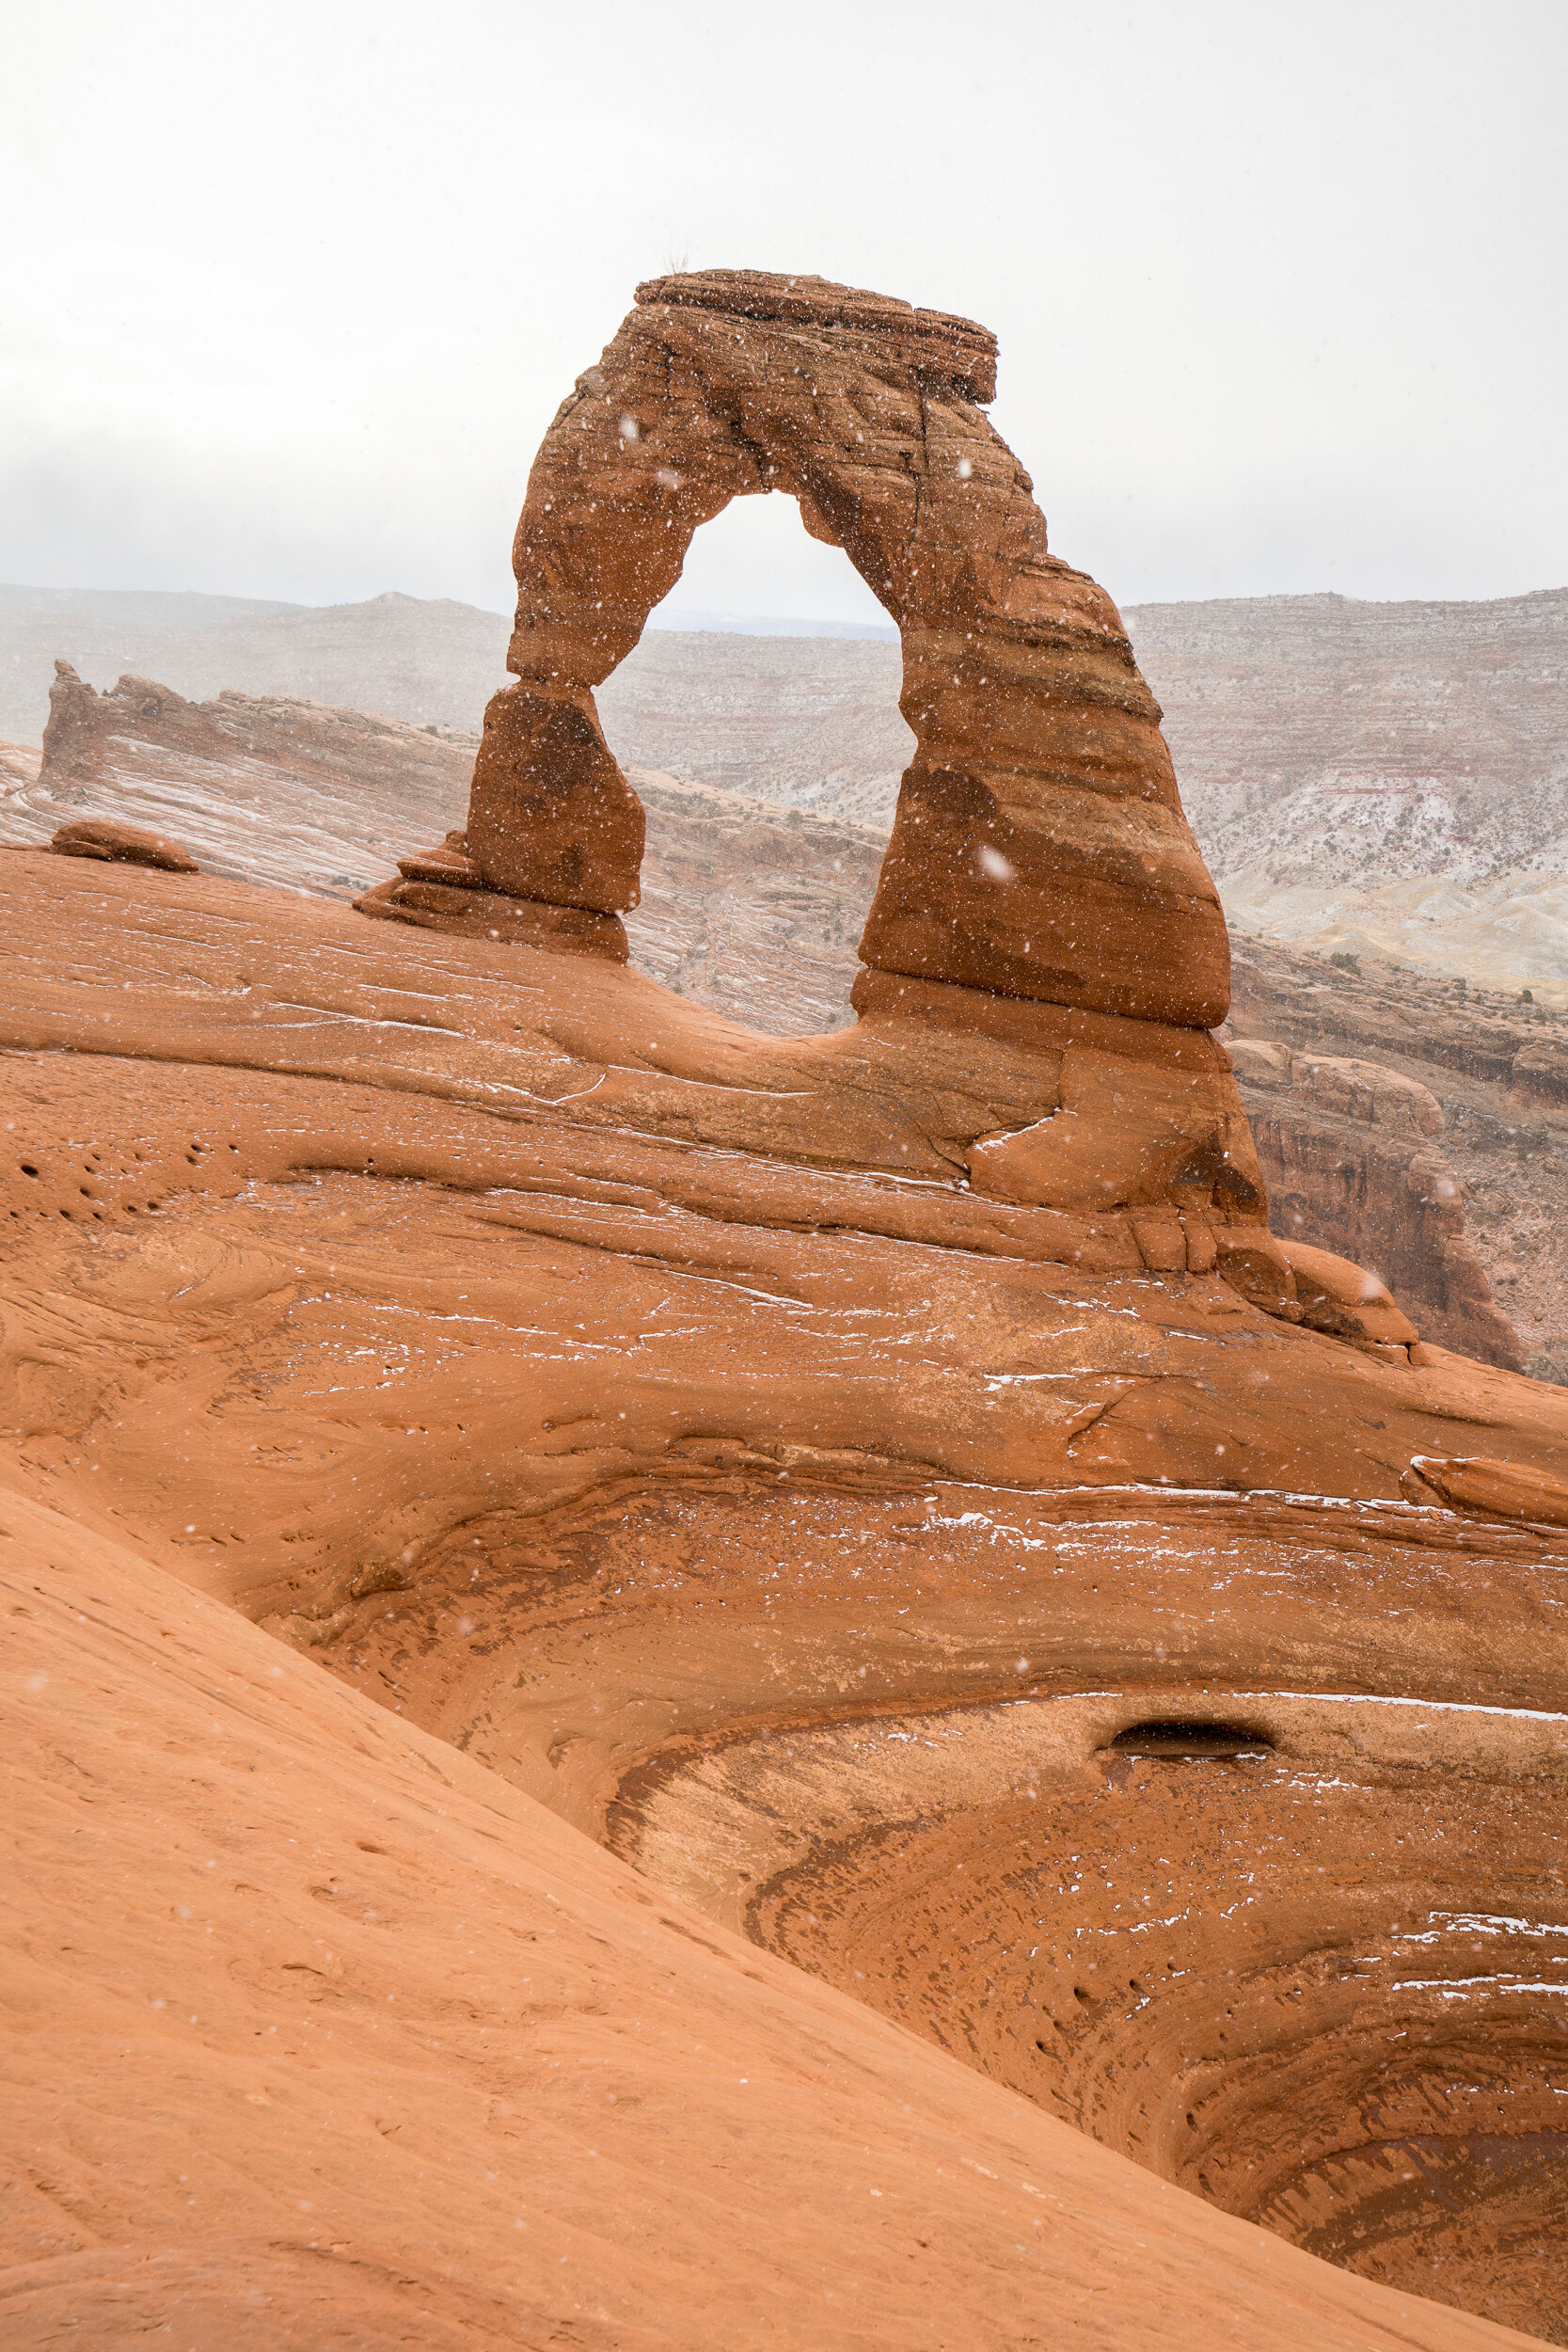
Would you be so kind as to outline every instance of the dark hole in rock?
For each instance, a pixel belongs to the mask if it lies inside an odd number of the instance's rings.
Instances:
[[[1167,1758],[1259,1756],[1271,1751],[1274,1743],[1266,1735],[1247,1727],[1228,1722],[1162,1719],[1138,1723],[1118,1733],[1109,1744],[1110,1753]]]

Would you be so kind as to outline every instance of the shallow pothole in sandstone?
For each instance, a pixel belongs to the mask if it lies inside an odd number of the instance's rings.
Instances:
[[[1236,1724],[1212,1720],[1169,1719],[1141,1722],[1117,1733],[1105,1753],[1169,1760],[1191,1758],[1259,1758],[1267,1755],[1275,1744],[1266,1735]]]

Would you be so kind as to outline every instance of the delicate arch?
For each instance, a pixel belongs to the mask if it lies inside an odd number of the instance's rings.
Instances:
[[[980,409],[994,395],[995,339],[974,323],[809,278],[715,271],[655,279],[552,421],[533,466],[513,550],[519,597],[507,664],[520,681],[492,700],[473,779],[466,851],[488,887],[606,915],[636,903],[643,814],[603,739],[592,692],[636,644],[650,612],[675,582],[694,532],[736,497],[780,489],[796,496],[808,531],[843,549],[900,628],[904,654],[900,707],[917,739],[860,953],[871,969],[1189,1026],[1213,1026],[1228,1005],[1228,949],[1218,898],[1182,813],[1159,715],[1109,596],[1051,555],[1029,478]]]

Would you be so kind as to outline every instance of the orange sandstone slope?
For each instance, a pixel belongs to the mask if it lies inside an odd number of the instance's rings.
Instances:
[[[116,1542],[9,1493],[0,1502],[8,1655],[9,2086],[4,2340],[12,2346],[129,2344],[153,2333],[202,2348],[745,2344],[1453,2346],[1521,2341],[1503,2330],[1358,2282],[1152,2179],[856,2004],[693,1916],[480,1765],[374,1706]]]

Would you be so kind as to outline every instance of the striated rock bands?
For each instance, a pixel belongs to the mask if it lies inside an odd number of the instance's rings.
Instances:
[[[1235,1009],[1225,1034],[1271,1192],[1271,1217],[1276,1233],[1322,1244],[1380,1270],[1432,1340],[1555,1381],[1568,1375],[1561,1336],[1568,1320],[1568,1243],[1560,1215],[1568,1132],[1567,1064],[1556,1015],[1538,1006],[1479,996],[1385,967],[1351,972],[1256,942],[1237,941]]]
[[[590,2352],[768,2345],[1355,2352],[1506,2344],[1511,2324],[1568,2340],[1562,1805],[1568,1784],[1568,1399],[1431,1343],[1377,1276],[1317,1237],[1277,1232],[1231,1058],[1198,1016],[1224,1009],[1223,931],[1115,612],[1048,555],[1025,479],[978,414],[994,355],[981,329],[818,282],[716,273],[656,283],[546,437],[519,535],[518,684],[493,704],[462,829],[357,903],[411,932],[307,895],[124,866],[124,811],[77,826],[91,855],[0,859],[0,1550],[7,1751],[21,1796],[3,1932],[16,2001],[0,2307],[18,2344],[397,2346],[573,2342]],[[705,511],[779,479],[877,580],[905,630],[906,707],[918,737],[844,1033],[763,1037],[624,966],[643,814],[601,736],[592,694]],[[1449,1110],[1410,1061],[1359,1051],[1396,1004],[1338,1039],[1304,987],[1264,1026],[1265,961],[1231,1043],[1249,1088],[1360,1151],[1434,1162]],[[135,679],[99,698],[64,675],[45,767],[96,796],[133,709],[198,772],[227,723]],[[1433,1036],[1550,1098],[1561,1062],[1535,1022]]]
[[[160,682],[126,675],[108,693],[99,693],[60,660],[51,690],[51,715],[38,769],[0,803],[8,834],[43,844],[59,829],[108,823],[179,841],[209,872],[336,896],[361,890],[397,856],[412,827],[444,827],[460,814],[474,738],[321,705],[225,691],[213,701],[195,704]]]
[[[1325,595],[1142,606],[1127,613],[1141,663],[1157,682],[1189,806],[1214,872],[1287,909],[1292,888],[1328,890],[1436,874],[1468,884],[1524,868],[1561,875],[1568,861],[1568,591],[1561,589],[1485,602],[1370,602]]]
[[[1448,1159],[1427,1140],[1444,1132],[1442,1107],[1427,1088],[1398,1072],[1360,1059],[1303,1053],[1255,1039],[1236,1039],[1229,1047],[1269,1184],[1274,1228],[1288,1240],[1302,1241],[1325,1231],[1333,1232],[1346,1254],[1380,1270],[1433,1336],[1489,1362],[1523,1369],[1517,1334],[1494,1303],[1483,1268],[1465,1229],[1463,1185]]]
[[[1275,1233],[1379,1267],[1431,1340],[1552,1376],[1567,1369],[1568,1263],[1556,1213],[1555,1127],[1568,1100],[1568,1057],[1546,1008],[1475,998],[1391,972],[1361,976],[1245,940],[1238,944],[1236,1022],[1256,1034],[1227,1040],[1268,1177]],[[130,819],[151,834],[194,842],[211,871],[334,892],[357,890],[402,833],[438,832],[462,803],[474,740],[307,704],[230,694],[194,707],[166,688],[132,684],[102,696],[72,677],[55,680],[55,698],[75,723],[52,739],[43,777],[19,756],[12,822],[43,842],[64,817],[69,830]],[[636,771],[631,780],[650,817],[640,906],[626,919],[488,889],[457,829],[435,849],[398,857],[398,878],[363,896],[363,910],[475,937],[631,960],[669,986],[757,1027],[785,1033],[843,1026],[849,1014],[855,938],[876,883],[883,843],[875,832]],[[974,1022],[983,1004],[1016,1028],[1027,1018],[1022,1003],[942,987],[924,999]],[[860,999],[876,984],[912,1007],[919,986],[863,973]],[[1176,1245],[1164,1228],[1145,1239],[1165,1258]]]

